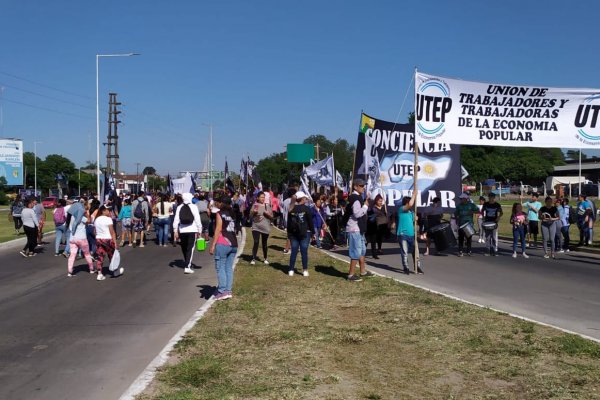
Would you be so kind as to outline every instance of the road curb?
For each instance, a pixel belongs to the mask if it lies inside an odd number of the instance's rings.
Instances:
[[[0,250],[2,250],[19,246],[23,246],[27,243],[27,239],[26,237],[22,237],[20,238],[14,239],[9,241],[0,243]],[[54,235],[56,231],[54,229],[53,231],[49,231],[44,233],[44,237],[46,236],[50,236]]]
[[[205,314],[215,302],[213,295],[200,307],[180,329],[169,341],[156,357],[150,363],[121,396],[118,400],[135,400],[136,396],[140,395],[151,383],[154,379],[159,368],[163,366],[170,358],[170,354],[176,345],[196,324]],[[242,229],[242,244],[238,248],[233,266],[234,270],[244,249],[246,240],[246,234],[245,229]]]
[[[434,290],[412,282],[396,278],[383,274],[372,271],[371,272],[380,277],[384,277],[395,281],[401,283],[435,294],[457,301],[501,313],[506,314],[512,317],[520,319],[528,322],[532,322],[540,325],[556,329],[565,333],[572,334],[597,343],[600,343],[600,339],[595,338],[576,332],[550,324],[506,311],[470,301],[459,297]],[[340,261],[350,264],[350,262],[347,258],[334,253],[332,253],[326,250],[320,250],[324,253]],[[372,267],[377,268],[376,266],[371,265]],[[370,265],[367,261],[366,265]]]

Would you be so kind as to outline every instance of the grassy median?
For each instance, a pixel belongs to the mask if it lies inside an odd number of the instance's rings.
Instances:
[[[0,213],[0,243],[6,242],[14,239],[26,237],[22,228],[21,228],[19,236],[15,234],[14,223],[11,216],[9,220],[9,212],[6,210],[2,210]],[[52,215],[52,209],[46,209],[46,221],[44,227],[44,232],[46,233],[54,230],[55,228]],[[6,206],[7,208],[10,206]]]
[[[285,238],[276,230],[270,240],[270,265],[249,266],[249,244],[237,267],[233,299],[217,303],[177,346],[170,364],[162,368],[155,382],[140,399],[393,399],[596,399],[600,397],[600,345],[583,339],[499,313],[458,302],[384,278],[374,278],[358,283],[345,281],[347,264],[310,249],[310,277],[286,275],[288,256],[281,253]]]

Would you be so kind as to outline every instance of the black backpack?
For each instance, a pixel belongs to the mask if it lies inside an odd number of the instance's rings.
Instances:
[[[298,239],[302,239],[306,237],[308,230],[308,225],[306,215],[306,210],[299,213],[293,210],[289,215],[287,223],[287,229],[289,234]]]
[[[185,225],[189,225],[193,223],[194,221],[194,216],[189,205],[188,204],[184,204],[181,208],[179,215],[180,221],[181,224]]]
[[[142,219],[145,218],[145,213],[143,209],[143,201],[139,201],[138,199],[138,202],[134,211],[134,217],[138,219]]]
[[[576,224],[578,221],[578,216],[576,211],[577,210],[570,206],[568,208],[569,212],[569,216],[568,220],[569,224]]]

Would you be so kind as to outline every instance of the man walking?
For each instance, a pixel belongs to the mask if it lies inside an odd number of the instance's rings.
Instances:
[[[138,232],[140,236],[140,242],[139,247],[145,247],[144,240],[144,233],[146,229],[146,226],[149,220],[149,207],[143,192],[140,192],[137,199],[134,200],[132,204],[132,225],[134,233],[132,242],[135,244],[137,239]]]

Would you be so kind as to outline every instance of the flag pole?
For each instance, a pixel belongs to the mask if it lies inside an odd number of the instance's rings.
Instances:
[[[415,109],[414,122],[415,126],[414,133],[413,138],[414,136],[413,144],[414,142],[414,181],[413,190],[418,194],[418,153],[417,130],[416,110],[417,104],[416,97],[417,69],[415,66],[415,78],[414,80],[415,84],[414,105]],[[417,273],[420,262],[420,257],[418,241],[418,224],[417,220],[419,200],[417,196],[414,208],[414,244],[415,242],[414,251],[415,256],[414,269],[415,273]]]

